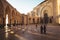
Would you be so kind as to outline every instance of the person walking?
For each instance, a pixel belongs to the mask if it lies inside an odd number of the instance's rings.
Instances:
[[[36,30],[37,28],[37,23],[36,25]]]

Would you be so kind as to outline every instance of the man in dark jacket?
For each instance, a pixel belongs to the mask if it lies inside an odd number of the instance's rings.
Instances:
[[[46,25],[47,27],[49,17],[48,16],[46,12],[44,15],[43,21],[44,23],[44,34],[46,34]]]

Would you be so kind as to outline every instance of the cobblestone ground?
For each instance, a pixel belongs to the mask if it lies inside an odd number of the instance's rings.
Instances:
[[[4,29],[0,29],[0,40],[60,40],[60,26],[56,25],[54,25],[48,24],[47,27],[47,33],[45,34],[41,34],[40,31],[40,27],[39,23],[36,29],[36,25],[32,24],[33,25],[24,25],[20,26],[22,25],[14,26],[9,27],[11,28]]]

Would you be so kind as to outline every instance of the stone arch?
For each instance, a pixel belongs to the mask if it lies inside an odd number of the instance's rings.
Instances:
[[[35,18],[33,18],[33,24],[35,24]]]
[[[47,14],[48,16],[48,10],[44,10],[42,15]]]
[[[15,12],[15,10],[12,10],[12,17],[11,22],[12,24],[16,24]]]
[[[47,13],[49,11],[47,10],[46,10],[42,13]]]
[[[53,16],[52,9],[51,7],[46,5],[46,6],[43,7],[40,12],[41,12],[41,16],[43,17],[44,13],[47,13],[49,17],[52,16]]]
[[[5,14],[10,14],[10,7],[8,5],[5,9]]]
[[[8,15],[8,24],[10,24],[10,15],[11,17],[10,13],[11,15],[11,10],[9,6],[6,6],[5,11],[5,24],[6,22],[6,15]]]

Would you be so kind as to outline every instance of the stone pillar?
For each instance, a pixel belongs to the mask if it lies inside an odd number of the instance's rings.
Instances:
[[[3,24],[5,27],[5,18],[3,16]]]
[[[10,20],[10,28],[11,26],[11,18]]]

